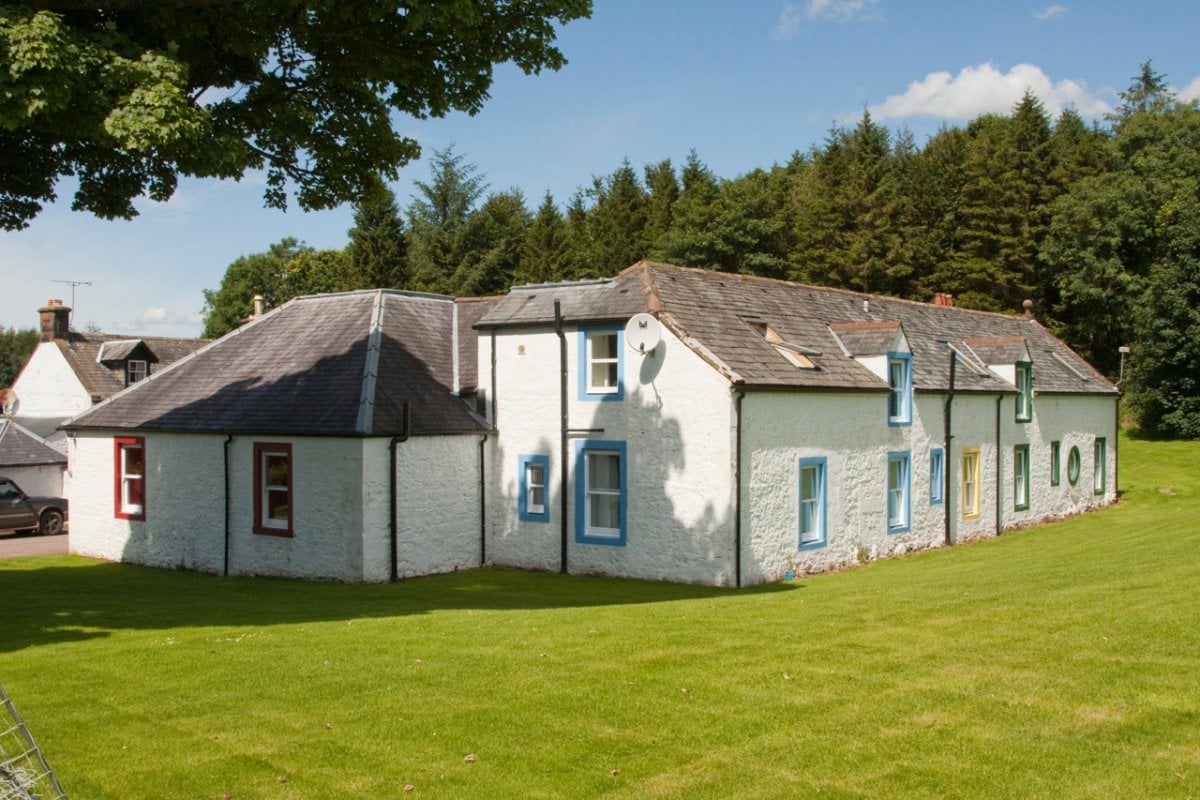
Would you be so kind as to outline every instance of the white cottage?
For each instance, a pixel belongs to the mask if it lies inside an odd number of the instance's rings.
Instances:
[[[721,585],[744,585],[999,533],[1007,528],[1072,513],[1115,500],[1117,389],[1033,320],[642,261],[609,280],[515,288],[505,297],[473,302],[387,290],[297,299],[71,421],[73,549],[87,555],[226,573],[274,574],[347,580],[383,580],[488,564]]]
[[[480,320],[481,385],[490,386],[497,435],[489,441],[488,552],[495,564],[724,585],[753,584],[883,556],[998,534],[1003,529],[1076,512],[1115,500],[1117,389],[1030,317],[1013,317],[758,278],[642,262],[608,281],[517,288]],[[637,352],[625,340],[628,321],[636,314],[653,315],[662,339],[648,352]]]
[[[473,413],[474,335],[469,324],[482,305],[435,296],[381,290],[298,298],[69,421],[71,467],[68,484],[73,520],[72,552],[109,559],[230,574],[265,574],[350,581],[379,581],[479,565],[481,558],[481,445],[488,433],[487,423]]]

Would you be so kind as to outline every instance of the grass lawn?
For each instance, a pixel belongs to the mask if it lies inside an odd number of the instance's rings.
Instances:
[[[1121,442],[1121,506],[978,544],[922,553],[790,584],[735,591],[491,569],[375,587],[206,576],[65,558],[0,561],[0,676],[71,798],[552,798],[1200,798],[1200,444]]]

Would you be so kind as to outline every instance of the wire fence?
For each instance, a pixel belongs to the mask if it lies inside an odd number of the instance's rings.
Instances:
[[[5,690],[0,685],[0,800],[66,800],[66,796],[44,758]]]

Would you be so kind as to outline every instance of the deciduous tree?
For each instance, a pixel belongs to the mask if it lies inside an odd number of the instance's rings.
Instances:
[[[55,194],[60,176],[75,175],[79,182],[72,206],[106,218],[135,216],[134,199],[144,194],[158,201],[171,197],[179,176],[239,177],[249,170],[266,170],[266,204],[282,208],[293,190],[302,209],[328,208],[357,198],[377,173],[395,180],[397,168],[419,155],[418,142],[393,128],[393,115],[441,116],[453,110],[476,113],[488,97],[495,63],[512,62],[528,74],[561,67],[566,60],[555,45],[557,25],[590,15],[591,0],[409,0],[403,4],[368,0],[173,0],[169,2],[48,0],[0,5],[0,173],[0,228],[23,228]]]

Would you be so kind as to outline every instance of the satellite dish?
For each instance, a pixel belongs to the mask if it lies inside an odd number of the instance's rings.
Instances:
[[[638,313],[629,319],[625,327],[625,340],[630,347],[641,354],[651,354],[660,342],[662,336],[661,325],[657,319],[648,313]]]

